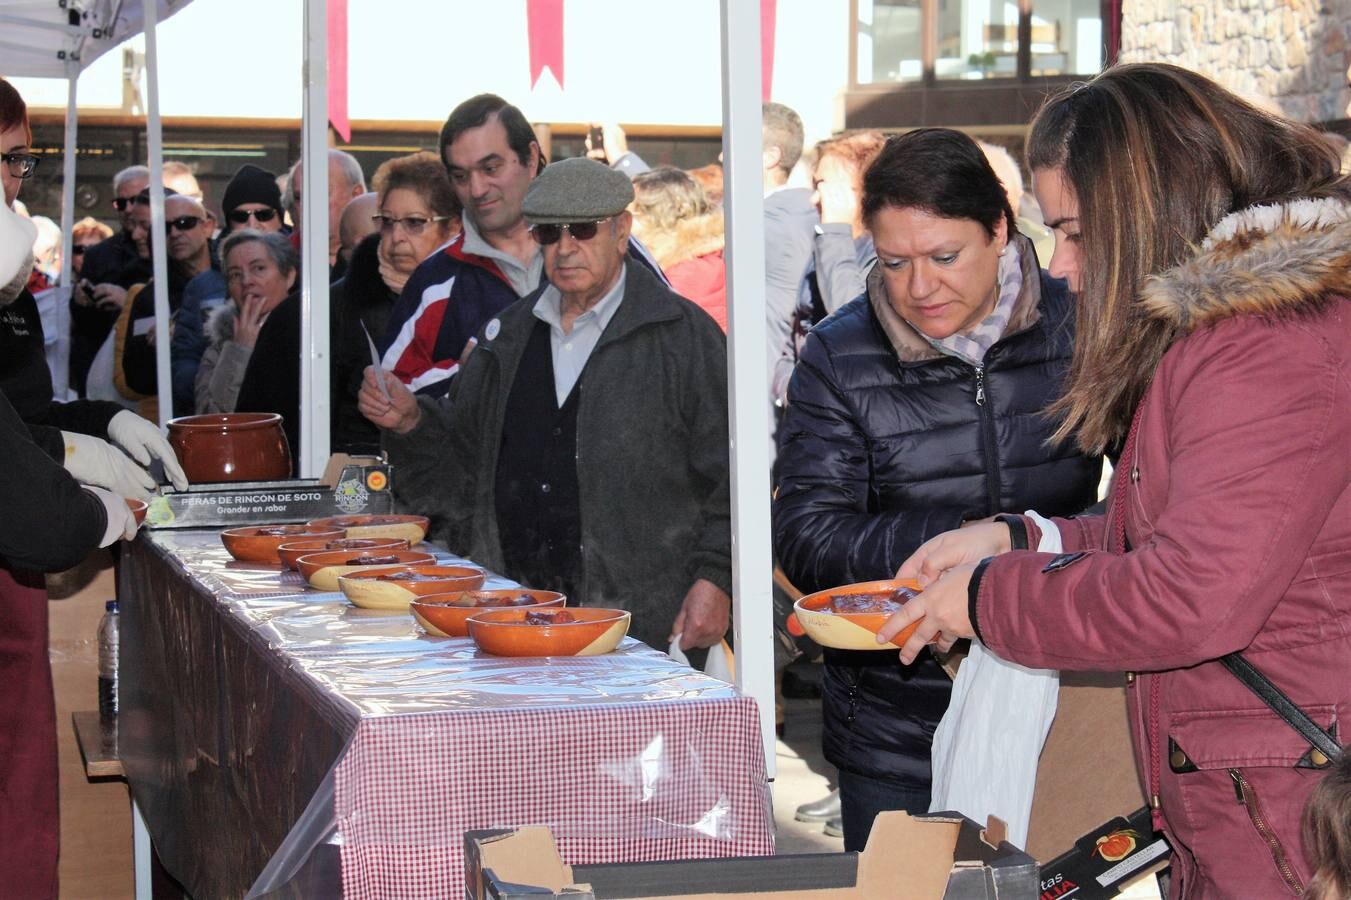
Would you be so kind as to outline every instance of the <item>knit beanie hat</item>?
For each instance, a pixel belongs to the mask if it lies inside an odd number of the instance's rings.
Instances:
[[[275,174],[251,164],[245,164],[238,170],[225,189],[221,205],[222,213],[227,216],[235,209],[245,203],[255,203],[264,204],[281,212],[281,198]]]

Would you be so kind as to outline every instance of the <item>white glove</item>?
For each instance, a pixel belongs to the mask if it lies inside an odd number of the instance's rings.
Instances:
[[[166,474],[177,490],[182,491],[187,490],[189,482],[171,446],[163,436],[158,427],[130,410],[124,410],[113,417],[108,426],[108,436],[142,466],[149,466],[153,457],[161,460]]]
[[[123,496],[148,501],[157,485],[154,479],[119,449],[101,439],[82,434],[62,431],[65,448],[64,468],[83,485],[93,485],[111,490]]]
[[[122,496],[99,487],[86,486],[85,490],[93,494],[103,503],[106,513],[107,525],[99,546],[106,547],[120,539],[131,540],[135,538],[138,527],[133,514]]]

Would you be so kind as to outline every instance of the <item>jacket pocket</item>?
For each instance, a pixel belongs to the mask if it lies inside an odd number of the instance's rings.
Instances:
[[[1308,745],[1294,730],[1267,708],[1178,712],[1170,715],[1164,766],[1170,771],[1185,820],[1184,843],[1192,846],[1200,865],[1233,881],[1237,872],[1283,885],[1290,894],[1298,897],[1305,889],[1300,871],[1298,832],[1303,803],[1322,771],[1297,767],[1307,764]],[[1324,728],[1336,723],[1336,704],[1306,705],[1304,710]]]

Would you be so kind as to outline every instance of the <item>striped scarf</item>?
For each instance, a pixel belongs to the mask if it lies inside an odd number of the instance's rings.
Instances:
[[[1022,287],[1022,273],[1017,243],[1010,239],[1005,254],[1000,257],[997,275],[999,290],[999,296],[994,309],[989,315],[970,331],[956,334],[940,339],[931,338],[916,329],[935,349],[946,355],[958,358],[974,366],[982,366],[984,356],[989,349],[1004,333]]]

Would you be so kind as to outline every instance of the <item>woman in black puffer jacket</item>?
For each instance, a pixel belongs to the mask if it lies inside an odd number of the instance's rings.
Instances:
[[[804,592],[893,577],[900,564],[926,539],[970,520],[1032,508],[1070,515],[1092,504],[1102,465],[1069,445],[1047,446],[1056,425],[1041,412],[1059,393],[1072,351],[1073,302],[1064,283],[1040,271],[1031,243],[1017,232],[1004,190],[976,144],[960,132],[926,128],[891,140],[864,176],[863,207],[879,261],[867,277],[867,291],[811,331],[790,384],[775,473],[774,532],[776,554],[790,580]],[[924,813],[929,803],[931,741],[949,701],[951,682],[930,653],[903,667],[895,651],[859,652],[827,650],[823,691],[825,756],[839,768],[846,850],[862,850],[876,813],[890,808]]]

